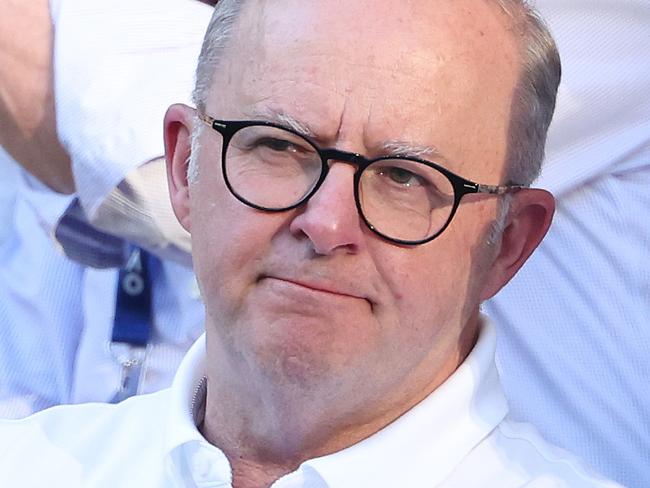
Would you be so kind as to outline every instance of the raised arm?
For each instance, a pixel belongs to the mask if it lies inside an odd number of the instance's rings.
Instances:
[[[72,193],[75,188],[68,154],[57,140],[53,91],[52,46],[53,30],[47,0],[0,0],[0,97],[0,143],[19,164],[54,190],[63,193]]]

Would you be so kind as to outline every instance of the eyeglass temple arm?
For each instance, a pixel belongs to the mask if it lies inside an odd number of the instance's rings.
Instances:
[[[197,112],[198,118],[212,128],[216,129],[216,126],[223,127],[223,125],[222,124],[218,124],[216,120],[213,118],[205,114],[199,110],[197,110]]]
[[[508,193],[515,192],[526,188],[525,186],[519,185],[493,185],[477,184],[471,183],[473,184],[465,184],[464,187],[476,193],[493,194],[498,195],[502,195]]]

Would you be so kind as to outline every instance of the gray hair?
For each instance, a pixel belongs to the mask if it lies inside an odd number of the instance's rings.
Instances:
[[[529,186],[539,175],[544,157],[547,132],[554,112],[557,92],[561,77],[561,62],[557,47],[547,26],[527,0],[495,0],[503,11],[512,21],[513,34],[518,37],[521,64],[519,80],[515,88],[510,120],[508,148],[506,159],[506,182]]]
[[[216,5],[204,38],[196,72],[196,82],[193,94],[193,100],[198,109],[205,112],[207,99],[220,58],[232,36],[233,29],[246,0],[219,0]]]
[[[557,92],[561,77],[561,63],[559,53],[552,35],[544,22],[526,0],[496,0],[497,4],[513,23],[512,28],[518,39],[521,63],[519,79],[514,92],[509,127],[505,182],[528,186],[539,176],[544,158],[547,133],[555,108]],[[489,247],[493,247],[500,239],[505,228],[512,196],[508,194],[502,196],[498,206],[497,215],[487,234],[486,242]]]
[[[517,37],[520,48],[521,72],[514,94],[509,131],[508,149],[506,159],[506,181],[529,186],[540,173],[543,159],[547,132],[555,106],[557,88],[559,84],[561,71],[559,55],[554,41],[545,24],[526,0],[493,0],[511,20],[513,34]],[[232,35],[233,27],[247,0],[220,0],[217,4],[206,34],[199,59],[193,96],[194,103],[201,111],[205,111],[207,99],[220,58]],[[193,178],[197,178],[196,158],[192,158],[188,169]],[[195,125],[195,131],[200,127],[200,123]],[[194,142],[199,141],[195,134]]]
[[[194,104],[200,111],[205,112],[208,96],[213,82],[213,78],[222,55],[232,36],[233,29],[246,0],[219,0],[216,5],[205,35],[196,70],[196,81],[192,96]],[[202,121],[195,116],[192,134],[191,154],[188,163],[188,182],[193,183],[198,179],[199,173],[198,156],[200,147],[199,140],[203,125]]]
[[[186,162],[185,162],[187,170],[187,178],[189,183],[192,184],[198,180],[199,174],[198,158],[200,151],[200,137],[203,124],[202,120],[197,115],[193,119],[193,125],[191,133],[191,149],[190,154]]]

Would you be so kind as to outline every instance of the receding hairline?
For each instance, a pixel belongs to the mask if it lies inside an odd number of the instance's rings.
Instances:
[[[506,171],[505,180],[512,183],[528,185],[539,175],[543,158],[546,135],[555,106],[555,101],[560,75],[560,64],[556,46],[544,23],[527,0],[482,0],[504,14],[504,26],[511,36],[518,65],[513,96],[505,162]],[[208,28],[197,70],[196,84],[193,96],[195,105],[204,112],[219,64],[227,57],[226,52],[233,47],[233,35],[249,7],[262,4],[265,0],[220,0]]]
[[[214,52],[219,55],[217,61],[212,64],[212,69],[207,72],[201,72],[202,77],[209,79],[211,85],[219,65],[227,56],[233,47],[236,36],[232,34],[237,32],[248,10],[255,4],[259,5],[266,2],[266,0],[220,0],[215,7],[215,12],[206,32],[205,42],[211,32],[215,30],[215,21],[221,12],[225,13],[226,27],[217,46],[214,46]],[[518,59],[520,66],[523,61],[520,29],[525,25],[525,15],[527,2],[523,0],[481,0],[485,3],[495,5],[512,26],[508,29],[517,47]],[[197,69],[197,86],[194,91],[194,103],[204,110],[207,99],[207,90],[198,94],[199,71],[202,69],[200,57]],[[201,55],[206,50],[205,43]]]

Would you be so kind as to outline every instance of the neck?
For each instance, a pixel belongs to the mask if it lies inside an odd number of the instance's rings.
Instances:
[[[208,386],[205,422],[201,429],[203,435],[211,443],[219,447],[230,461],[234,488],[269,487],[272,482],[297,469],[304,461],[340,451],[368,437],[385,427],[398,416],[391,409],[371,417],[353,421],[349,415],[342,415],[324,401],[315,399],[307,404],[294,397],[290,399],[279,399],[272,396],[252,398],[248,395],[240,396],[240,391],[235,395],[208,380]]]
[[[201,431],[208,441],[222,450],[231,462],[234,488],[268,487],[277,479],[295,470],[306,460],[338,452],[376,433],[425,398],[449,377],[468,354],[476,340],[476,327],[467,327],[447,351],[439,351],[438,359],[425,362],[423,377],[416,381],[408,378],[387,396],[384,392],[374,397],[355,395],[354,392],[337,390],[337,378],[296,383],[277,381],[278,377],[269,377],[267,369],[250,367],[250,363],[236,361],[218,341],[208,341],[208,382],[205,418]],[[438,372],[432,378],[430,371]]]

